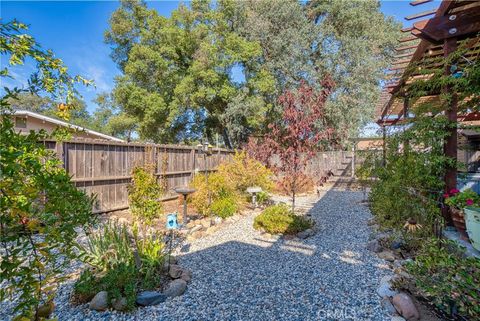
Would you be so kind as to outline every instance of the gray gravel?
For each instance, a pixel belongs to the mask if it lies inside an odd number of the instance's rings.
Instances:
[[[359,203],[364,196],[359,192],[332,190],[326,192],[309,212],[316,222],[317,234],[305,240],[286,240],[275,236],[270,238],[263,236],[252,228],[254,215],[248,215],[224,227],[213,235],[185,245],[179,254],[180,264],[194,271],[192,280],[183,296],[170,299],[160,305],[138,309],[135,313],[126,314],[111,312],[100,313],[88,310],[86,306],[74,307],[68,304],[68,296],[71,290],[71,283],[62,287],[56,299],[57,306],[55,314],[59,320],[347,320],[391,320],[382,308],[376,290],[380,278],[390,273],[384,262],[365,249],[370,231],[366,223],[370,216],[368,209]],[[0,306],[0,319],[5,319],[8,309],[4,309]],[[311,199],[300,199],[298,203],[309,204]]]

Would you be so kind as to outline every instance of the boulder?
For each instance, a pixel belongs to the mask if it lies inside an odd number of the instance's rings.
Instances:
[[[397,294],[393,297],[392,302],[394,306],[400,315],[404,318],[409,321],[412,321],[419,320],[420,316],[418,311],[413,301],[409,295],[405,293],[400,293],[398,294]]]
[[[385,260],[389,262],[393,262],[395,261],[395,257],[393,253],[390,251],[389,251],[386,250],[379,253],[378,252],[378,257]]]
[[[377,253],[381,252],[383,248],[382,247],[379,243],[378,240],[375,239],[367,243],[367,247],[366,245],[367,250],[371,251],[372,252]]]
[[[117,299],[113,299],[111,303],[113,308],[114,309],[118,311],[125,311],[127,307],[127,301],[125,297],[121,297]]]
[[[90,302],[89,304],[89,308],[93,310],[99,311],[103,311],[107,309],[108,307],[108,295],[107,291],[100,291],[102,292],[98,292]]]
[[[185,291],[187,286],[187,282],[181,279],[177,279],[170,282],[167,288],[163,293],[165,296],[170,297],[174,297],[182,295]]]
[[[159,304],[163,302],[167,299],[167,296],[162,293],[154,291],[143,291],[138,294],[136,299],[136,303],[141,306],[148,306],[155,305]]]

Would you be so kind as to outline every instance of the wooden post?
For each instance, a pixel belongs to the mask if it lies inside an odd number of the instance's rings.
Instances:
[[[357,141],[353,140],[352,151],[351,169],[351,177],[354,178],[355,176],[355,158],[356,146],[356,142]]]
[[[385,168],[386,164],[386,129],[384,124],[382,124],[382,159],[382,164]]]
[[[444,153],[446,157],[454,160],[453,166],[447,166],[444,179],[445,185],[445,193],[457,187],[457,170],[456,166],[457,156],[457,119],[458,105],[457,96],[450,86],[446,86],[443,88],[444,94],[451,95],[451,99],[445,113],[449,122],[449,128],[447,128],[448,135],[445,139],[444,146]],[[456,50],[457,46],[456,38],[451,38],[444,41],[444,57],[447,59],[450,54]],[[444,210],[443,213],[447,223],[452,224],[451,214],[448,210]],[[445,75],[450,75],[450,65],[446,65],[445,70]]]
[[[403,104],[403,114],[404,120],[406,120],[408,119],[409,109],[409,98],[407,95],[404,97]],[[406,154],[408,153],[409,145],[409,141],[408,139],[404,141],[403,151],[405,155]]]

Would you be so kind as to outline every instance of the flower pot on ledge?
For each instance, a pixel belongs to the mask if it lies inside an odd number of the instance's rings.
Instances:
[[[464,215],[463,210],[458,209],[453,207],[450,207],[450,209],[454,226],[460,234],[461,238],[465,240],[469,239],[468,235],[466,231],[466,227]]]

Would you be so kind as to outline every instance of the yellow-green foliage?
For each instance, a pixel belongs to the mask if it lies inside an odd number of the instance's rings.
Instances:
[[[295,215],[287,205],[281,204],[268,207],[259,215],[254,219],[254,228],[262,230],[272,234],[295,234],[305,230],[312,226],[312,222],[304,217]]]
[[[244,204],[247,196],[246,189],[251,186],[259,186],[265,191],[271,190],[273,186],[271,179],[273,173],[259,162],[251,158],[244,152],[237,152],[232,159],[219,165],[218,170],[214,173],[208,175],[208,187],[207,180],[204,174],[197,174],[190,185],[197,190],[190,199],[191,204],[195,207],[198,213],[202,215],[208,215],[212,214],[226,217],[233,215],[235,211],[241,208]],[[208,195],[210,189],[211,208],[208,207],[209,202]],[[224,209],[223,207],[229,207]]]
[[[143,167],[135,167],[132,172],[132,182],[128,187],[128,196],[131,212],[136,219],[146,224],[150,224],[152,220],[159,217],[162,212],[162,203],[158,200],[161,196],[163,191],[159,184],[158,184],[155,176],[149,166]]]
[[[238,192],[244,193],[248,187],[257,186],[261,187],[265,191],[270,191],[274,186],[272,179],[273,173],[260,162],[248,156],[247,152],[242,151],[236,152],[232,159],[219,165],[218,172],[231,181],[231,183]]]
[[[196,175],[190,185],[197,190],[190,198],[191,203],[200,215],[209,215],[210,210],[208,205],[209,201],[208,193],[210,192],[211,203],[221,199],[232,198],[234,201],[238,196],[231,181],[226,179],[221,173],[217,172],[208,175],[208,185],[207,183],[207,179],[205,175],[201,174]]]

